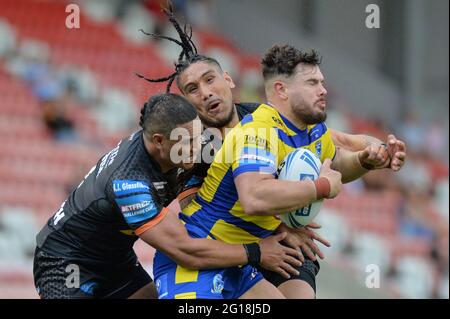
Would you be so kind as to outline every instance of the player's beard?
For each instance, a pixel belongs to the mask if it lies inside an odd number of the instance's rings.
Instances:
[[[314,107],[307,109],[299,107],[293,107],[293,111],[294,113],[298,118],[303,123],[307,125],[312,125],[321,123],[326,121],[327,115],[325,111],[320,111],[310,110]]]
[[[327,116],[326,112],[319,112],[317,113],[306,113],[302,115],[301,119],[304,124],[308,125],[312,125],[321,123],[326,121]]]
[[[226,127],[232,120],[234,115],[235,109],[234,105],[233,103],[229,111],[224,118],[215,120],[213,120],[209,118],[205,118],[199,115],[200,118],[202,122],[206,127],[219,128]]]

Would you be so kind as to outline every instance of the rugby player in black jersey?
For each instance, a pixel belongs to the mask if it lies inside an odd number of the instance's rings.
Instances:
[[[175,198],[178,187],[176,183],[177,167],[189,168],[193,160],[196,141],[199,137],[193,130],[193,123],[198,119],[195,108],[183,97],[175,94],[163,94],[151,97],[142,109],[140,124],[143,129],[122,140],[116,147],[100,159],[47,223],[37,236],[37,246],[34,258],[34,275],[35,285],[41,298],[156,298],[156,291],[151,278],[141,266],[133,250],[133,244],[139,237],[155,248],[162,251],[185,267],[196,269],[235,266],[257,261],[263,266],[275,271],[297,273],[292,266],[296,267],[300,264],[298,251],[279,244],[286,234],[277,235],[260,243],[260,254],[249,255],[243,245],[231,245],[212,240],[191,238],[175,214],[169,212],[168,206]],[[171,149],[176,144],[182,147],[181,154],[187,154],[178,164],[170,156]],[[179,127],[189,132],[176,141],[169,139],[171,131]]]
[[[229,74],[222,69],[218,61],[211,57],[198,54],[195,45],[188,34],[180,28],[171,9],[165,11],[178,33],[180,40],[164,37],[154,34],[149,35],[158,38],[163,38],[177,43],[183,48],[174,74],[166,78],[154,80],[138,75],[150,82],[169,81],[168,88],[175,81],[180,91],[196,108],[203,125],[208,128],[215,128],[220,130],[220,134],[214,134],[214,130],[205,130],[203,147],[207,150],[202,155],[219,150],[227,128],[233,128],[248,114],[253,113],[260,104],[256,103],[234,103],[232,93],[235,84]],[[278,274],[263,271],[263,276],[280,289],[287,298],[314,298],[316,287],[315,278],[320,268],[315,255],[323,259],[324,255],[314,241],[314,239],[329,247],[329,243],[312,230],[321,226],[314,223],[306,227],[294,231],[282,224],[279,231],[288,232],[288,237],[283,241],[288,245],[302,251],[306,255],[306,259],[302,256],[303,265],[299,267],[300,275],[289,279],[283,277]],[[352,151],[368,150],[362,162],[367,169],[390,168],[394,171],[398,171],[403,166],[406,155],[406,148],[403,142],[396,139],[394,135],[389,135],[386,144],[376,138],[365,135],[353,135],[330,129],[331,136],[336,146]],[[201,185],[211,162],[206,160],[203,155],[202,162],[184,174],[185,186],[178,196],[182,208],[192,200]],[[302,283],[295,282],[294,290],[290,285],[292,279],[299,279]]]

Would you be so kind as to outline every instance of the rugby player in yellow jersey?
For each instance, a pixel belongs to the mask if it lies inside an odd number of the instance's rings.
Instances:
[[[203,123],[206,127],[214,127],[222,129],[222,134],[225,128],[233,127],[247,114],[251,113],[257,108],[258,104],[252,103],[233,103],[231,90],[234,86],[232,79],[227,73],[223,71],[219,64],[215,59],[197,54],[195,46],[186,34],[182,32],[181,28],[177,28],[177,23],[173,16],[166,11],[171,21],[179,33],[183,49],[183,54],[180,58],[176,67],[176,72],[169,77],[157,80],[146,80],[158,82],[162,80],[170,80],[168,89],[175,78],[178,86],[184,95],[196,106]],[[319,267],[314,255],[316,254],[323,259],[323,254],[313,241],[313,238],[327,245],[327,241],[322,238],[308,228],[303,228],[299,230],[291,231],[284,243],[301,250],[307,254],[307,259],[299,269],[301,275],[291,277],[295,280],[289,280],[273,273],[262,270],[266,278],[282,290],[286,297],[291,298],[314,297],[315,287],[315,277]],[[338,146],[353,150],[361,150],[367,147],[366,158],[366,164],[371,164],[373,168],[381,168],[389,166],[395,171],[402,167],[405,157],[405,147],[403,142],[396,140],[393,135],[388,137],[388,148],[378,139],[362,135],[352,135],[330,130],[333,139]],[[199,185],[189,183],[187,191],[182,196],[186,194],[195,194],[195,186]],[[298,285],[299,281],[304,281],[302,289],[290,289],[292,281]],[[200,168],[201,175],[205,174],[209,163],[201,163]],[[286,227],[281,224],[276,231],[285,231]],[[187,58],[183,61],[183,55]],[[189,202],[189,196],[185,200]],[[174,41],[174,39],[164,38]],[[309,225],[315,227],[319,225]]]
[[[302,207],[318,199],[335,197],[341,189],[341,179],[346,182],[356,179],[368,171],[362,165],[374,163],[370,147],[358,152],[350,152],[335,147],[325,123],[326,90],[323,86],[323,77],[318,66],[319,58],[315,52],[303,53],[289,46],[281,47],[274,46],[265,57],[263,64],[268,104],[263,104],[251,115],[246,116],[239,125],[226,136],[223,147],[219,151],[197,196],[181,215],[191,236],[206,237],[231,243],[253,243],[271,234],[281,225],[275,215]],[[159,295],[169,298],[179,297],[222,298],[295,297],[304,288],[302,280],[291,280],[280,285],[279,290],[265,280],[257,270],[249,267],[190,272],[175,265],[159,252],[155,260],[155,275],[159,283]],[[324,163],[318,181],[281,181],[276,179],[276,169],[285,156],[298,147],[305,147],[316,153]],[[398,155],[400,161],[404,161],[404,154]]]

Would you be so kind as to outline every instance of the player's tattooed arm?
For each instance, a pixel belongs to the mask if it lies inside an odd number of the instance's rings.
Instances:
[[[333,141],[336,146],[343,148],[350,151],[360,151],[370,146],[381,146],[384,142],[376,138],[368,135],[358,134],[349,134],[336,130],[329,128],[330,133]]]
[[[223,268],[244,265],[249,262],[245,248],[242,244],[229,244],[218,240],[214,240],[203,238],[191,238],[174,211],[164,211],[165,215],[160,222],[147,229],[142,233],[138,234],[140,238],[150,245],[164,253],[178,264],[186,268],[195,269]],[[259,245],[261,253],[260,265],[265,268],[277,272],[281,275],[286,277],[288,273],[297,274],[295,268],[301,265],[299,252],[292,248],[283,246],[279,242],[284,239],[286,234],[278,234],[275,236],[270,236],[260,241]]]
[[[366,154],[366,151],[354,152],[348,150],[340,147],[336,147],[336,154],[332,163],[331,168],[341,173],[342,175],[342,183],[348,183],[357,179],[366,174],[369,170],[364,164],[364,159],[360,158],[362,154]]]

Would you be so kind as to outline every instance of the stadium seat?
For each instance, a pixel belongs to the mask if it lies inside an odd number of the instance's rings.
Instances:
[[[17,237],[20,245],[20,249],[24,255],[28,255],[33,254],[35,247],[35,239],[29,234],[36,234],[39,230],[37,225],[36,220],[33,215],[33,211],[25,208],[15,207],[3,207],[0,213],[0,224],[4,232],[12,234]]]
[[[389,250],[384,240],[380,237],[372,233],[364,232],[360,232],[355,235],[353,240],[353,244],[355,249],[356,259],[360,266],[364,268],[370,264],[374,264],[379,266],[382,273],[385,273],[389,270],[390,260]]]
[[[330,254],[334,255],[342,252],[350,239],[350,230],[346,221],[346,220],[335,211],[330,209],[323,208],[317,217],[315,221],[323,227],[318,231],[323,237],[330,241],[332,248],[327,248],[323,247],[323,250],[326,256]]]
[[[418,299],[429,298],[431,295],[433,287],[433,280],[434,272],[433,268],[426,259],[415,257],[406,256],[399,259],[397,262],[398,279],[396,281],[403,295],[409,298]]]

